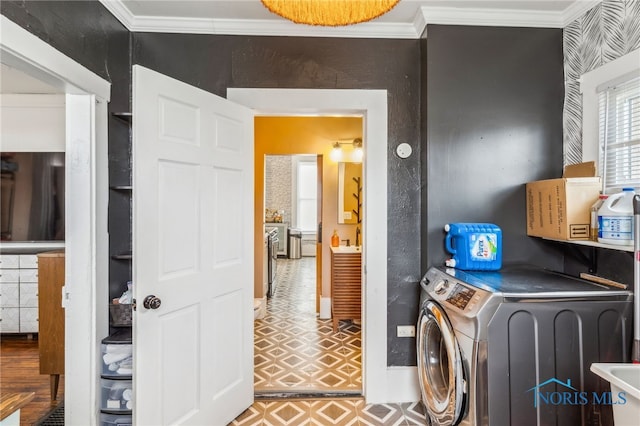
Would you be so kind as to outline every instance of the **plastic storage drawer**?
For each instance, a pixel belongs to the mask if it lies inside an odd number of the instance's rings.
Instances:
[[[100,426],[132,426],[132,416],[124,414],[114,414],[100,413]]]
[[[130,329],[123,329],[102,340],[101,350],[102,370],[102,376],[107,376],[110,378],[120,378],[131,377],[133,364],[133,349]]]
[[[126,379],[115,379],[101,378],[101,410],[116,411],[129,411],[133,409],[133,403],[132,380]]]

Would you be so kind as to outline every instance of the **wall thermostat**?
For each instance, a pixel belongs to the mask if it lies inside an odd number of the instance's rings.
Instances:
[[[397,154],[400,158],[407,158],[412,154],[412,150],[411,146],[407,143],[402,143],[398,145],[396,150]]]

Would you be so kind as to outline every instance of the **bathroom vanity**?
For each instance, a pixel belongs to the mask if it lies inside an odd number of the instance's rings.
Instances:
[[[354,320],[361,320],[361,305],[362,285],[361,260],[362,258],[361,247],[349,246],[340,246],[338,247],[331,247],[331,290],[332,320],[334,333],[338,331],[339,321],[347,319]]]

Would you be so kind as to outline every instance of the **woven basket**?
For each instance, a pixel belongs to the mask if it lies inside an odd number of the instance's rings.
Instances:
[[[109,304],[111,319],[111,325],[116,326],[130,326],[132,322],[132,304]]]

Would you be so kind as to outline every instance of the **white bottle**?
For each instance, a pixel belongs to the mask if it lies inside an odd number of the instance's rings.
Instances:
[[[598,200],[591,206],[590,215],[590,233],[589,238],[593,241],[598,241],[598,230],[599,226],[598,221],[598,212],[600,208],[604,202],[609,196],[605,194],[600,194]]]
[[[635,193],[633,188],[624,188],[623,191],[609,196],[602,205],[598,211],[598,242],[617,245],[633,245],[633,205],[632,203]]]

